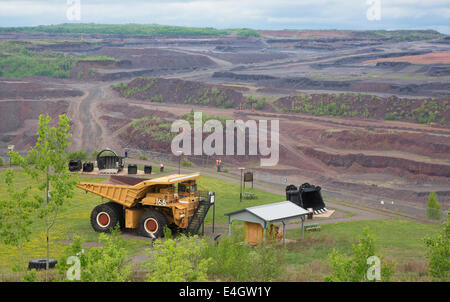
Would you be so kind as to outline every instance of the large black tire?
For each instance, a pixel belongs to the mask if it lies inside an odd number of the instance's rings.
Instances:
[[[42,258],[40,259],[34,259],[30,261],[29,260],[28,270],[35,269],[37,270],[46,269],[46,258]],[[54,268],[57,263],[57,260],[52,258],[49,258],[48,265],[49,263],[49,269],[50,269]]]
[[[164,236],[164,227],[168,226],[168,221],[164,214],[156,210],[150,209],[147,210],[140,216],[138,224],[138,233],[142,236],[153,238],[159,238]]]
[[[109,202],[105,204],[113,208],[118,218],[119,224],[121,229],[124,229],[125,227],[125,216],[123,206],[117,203],[113,202]]]
[[[102,204],[95,207],[91,213],[90,221],[93,228],[96,232],[109,232],[116,226],[119,221],[119,216],[115,207],[109,203],[105,203],[107,204]]]

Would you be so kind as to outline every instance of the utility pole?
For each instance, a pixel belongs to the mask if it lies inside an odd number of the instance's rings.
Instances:
[[[183,152],[181,151],[177,151],[179,154],[179,161],[178,170],[178,174],[181,174],[181,159]]]
[[[242,186],[243,178],[242,180],[243,171],[245,168],[243,167],[241,167],[239,168],[240,172],[240,202],[242,202]]]

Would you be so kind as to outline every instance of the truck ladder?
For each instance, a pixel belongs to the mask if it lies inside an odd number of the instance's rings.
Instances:
[[[186,235],[193,235],[197,234],[199,230],[205,219],[210,207],[211,207],[211,204],[208,199],[203,201],[199,201],[199,205],[195,211],[185,231]]]

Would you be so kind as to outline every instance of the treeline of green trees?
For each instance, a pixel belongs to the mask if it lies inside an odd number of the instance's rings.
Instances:
[[[230,34],[230,30],[223,30],[207,27],[193,27],[171,26],[151,24],[96,24],[92,23],[86,24],[74,24],[64,23],[66,24],[52,25],[44,25],[28,27],[0,27],[0,32],[13,32],[36,33],[69,34],[128,34],[148,36],[160,35],[163,36],[225,36]],[[248,33],[245,30],[243,34]]]
[[[0,43],[0,77],[17,78],[21,78],[27,76],[45,76],[57,78],[69,78],[71,69],[74,67],[77,61],[111,60],[116,62],[116,59],[111,57],[105,56],[92,57],[84,56],[77,57],[58,52],[50,51],[35,51],[27,49],[26,45],[18,41],[5,41]]]
[[[46,25],[23,27],[0,27],[0,32],[46,33],[59,34],[128,34],[148,36],[158,35],[171,36],[223,36],[230,35],[234,30],[240,36],[246,37],[250,36],[259,37],[260,35],[257,30],[247,28],[225,29],[222,30],[209,27],[192,27],[172,26],[152,24],[108,24],[80,23],[77,24],[67,23],[55,25]],[[403,41],[426,40],[446,37],[445,35],[433,30],[371,30],[363,32],[366,36],[376,38],[391,39],[395,41]]]
[[[231,29],[236,31],[237,36],[242,37],[260,37],[261,35],[257,30],[246,28],[239,28],[237,29]]]
[[[38,52],[27,49],[23,44],[12,42],[0,42],[0,77],[20,78],[27,76],[35,76],[35,75],[59,78],[68,78],[70,75],[70,71],[75,63],[75,58],[64,54],[50,51],[46,51]]]

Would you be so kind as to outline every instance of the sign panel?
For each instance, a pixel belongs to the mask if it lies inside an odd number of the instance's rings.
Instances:
[[[253,180],[253,173],[251,172],[245,172],[244,175],[244,182],[252,182]]]

